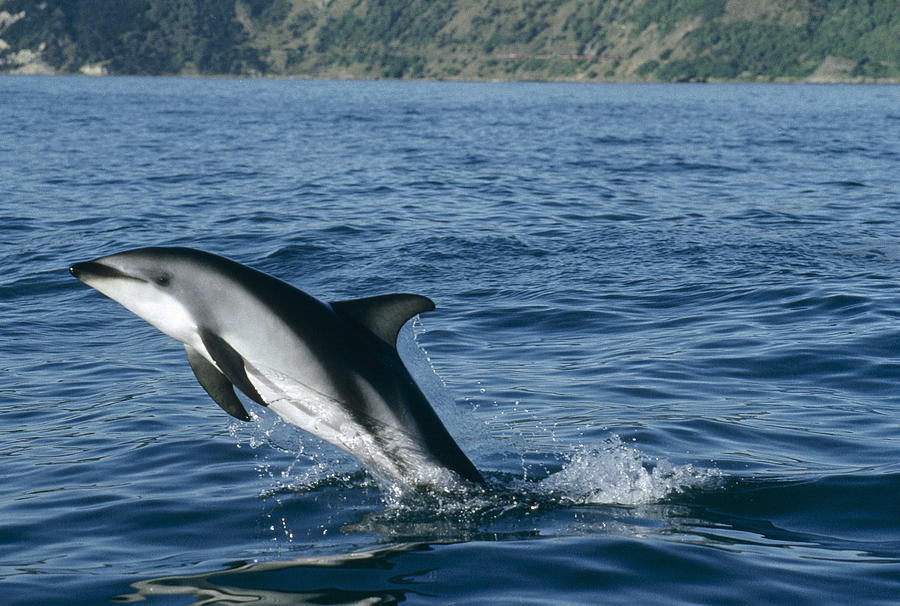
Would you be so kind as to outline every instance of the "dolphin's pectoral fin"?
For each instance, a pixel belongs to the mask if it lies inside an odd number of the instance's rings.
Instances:
[[[249,421],[251,418],[234,392],[232,383],[212,364],[195,349],[186,345],[185,347],[189,363],[196,377],[201,385],[210,396],[223,409],[232,416],[243,421]]]
[[[203,344],[225,378],[255,402],[265,406],[268,405],[257,391],[247,376],[244,361],[240,354],[223,339],[208,329],[201,329],[200,334]]]
[[[333,309],[341,316],[363,326],[373,333],[392,347],[396,346],[397,335],[404,324],[417,314],[436,309],[433,301],[423,295],[407,294],[391,294],[378,296],[330,303]]]

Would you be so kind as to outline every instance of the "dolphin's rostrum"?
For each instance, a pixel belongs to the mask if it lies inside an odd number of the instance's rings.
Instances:
[[[484,482],[481,475],[452,438],[404,366],[395,348],[399,329],[416,314],[434,309],[433,301],[421,295],[393,294],[326,304],[276,278],[217,255],[189,248],[155,247],[132,250],[73,265],[70,269],[73,276],[119,303],[154,326],[184,344],[190,365],[203,388],[228,414],[245,421],[251,419],[234,387],[253,401],[269,407],[290,422],[354,454],[372,469],[412,484],[441,484],[451,479],[447,469],[472,482]]]

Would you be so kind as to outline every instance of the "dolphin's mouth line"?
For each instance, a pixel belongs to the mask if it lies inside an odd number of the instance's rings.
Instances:
[[[82,281],[91,278],[111,278],[135,280],[141,282],[148,282],[145,279],[130,275],[110,266],[100,263],[92,261],[73,264],[68,271],[76,278]]]

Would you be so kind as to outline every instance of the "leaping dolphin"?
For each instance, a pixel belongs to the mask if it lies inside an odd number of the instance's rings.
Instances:
[[[357,456],[366,466],[412,484],[445,484],[452,476],[447,469],[470,481],[482,484],[483,478],[450,435],[403,364],[395,347],[399,329],[416,314],[434,309],[434,303],[426,297],[412,294],[391,294],[327,304],[278,279],[218,255],[188,248],[153,247],[130,250],[70,266],[71,275],[116,301],[186,347],[188,361],[202,387],[228,414],[245,421],[251,419],[233,387],[255,402],[270,408],[287,421]]]

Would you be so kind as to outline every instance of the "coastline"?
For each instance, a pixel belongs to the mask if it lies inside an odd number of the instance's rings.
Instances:
[[[91,70],[81,70],[77,72],[59,71],[48,69],[0,70],[0,76],[16,77],[113,78],[182,79],[269,80],[347,81],[370,82],[380,81],[399,82],[449,82],[472,83],[535,83],[602,84],[701,84],[762,85],[816,85],[820,86],[849,85],[893,86],[900,85],[900,78],[887,78],[877,79],[864,77],[846,78],[789,78],[783,77],[747,79],[715,79],[667,81],[663,80],[630,78],[612,79],[598,78],[594,79],[557,77],[549,78],[461,77],[457,76],[435,77],[400,77],[362,76],[350,74],[335,74],[331,73],[309,74],[256,73],[250,74],[213,74],[190,72],[166,74],[136,74],[99,72]]]

